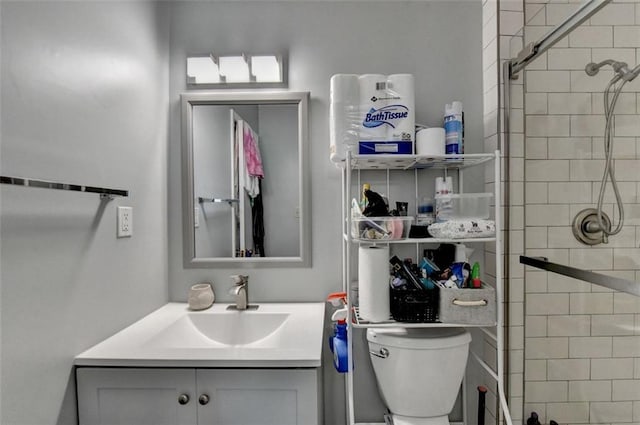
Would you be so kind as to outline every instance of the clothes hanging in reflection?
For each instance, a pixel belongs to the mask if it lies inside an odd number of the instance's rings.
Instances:
[[[243,160],[244,161],[243,174],[244,186],[250,198],[255,198],[260,192],[259,179],[264,178],[264,172],[259,147],[259,139],[258,135],[249,125],[245,120],[242,126]]]
[[[264,173],[261,156],[259,148],[259,137],[247,123],[245,122],[243,138],[244,146],[245,162],[247,170],[250,176],[256,176],[254,177],[264,178]]]
[[[259,181],[259,194],[251,200],[252,210],[252,224],[254,248],[254,254],[261,257],[266,257],[264,242],[265,233],[264,222],[264,212],[262,198],[261,181]]]
[[[243,174],[244,186],[250,201],[252,216],[252,231],[254,250],[254,255],[263,257],[267,255],[265,253],[264,242],[265,231],[264,224],[264,208],[262,200],[262,194],[261,181],[265,176],[259,146],[259,136],[250,126],[246,121],[242,121],[242,128],[241,132],[242,138],[243,162]]]

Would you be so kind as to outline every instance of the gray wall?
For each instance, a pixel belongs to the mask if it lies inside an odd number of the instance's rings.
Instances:
[[[310,160],[313,240],[311,268],[250,270],[253,301],[323,301],[327,293],[341,288],[340,174],[328,160],[328,114],[329,80],[334,73],[415,73],[417,121],[431,125],[440,125],[443,105],[455,98],[465,103],[467,149],[482,151],[480,2],[260,2],[92,3],[1,2],[2,43],[2,173],[130,189],[131,197],[102,205],[94,195],[2,186],[1,190],[2,276],[2,425],[74,424],[75,416],[71,363],[73,356],[163,304],[167,299],[185,301],[188,286],[200,280],[214,280],[218,298],[225,301],[230,269],[184,269],[182,263],[179,93],[186,90],[184,73],[186,54],[213,51],[288,51],[290,90],[310,91]],[[326,359],[325,378],[325,421],[331,425],[343,422],[343,384]],[[134,236],[130,239],[115,239],[115,206],[134,206]],[[364,359],[357,362],[364,375],[357,385],[375,397],[375,388]],[[374,400],[370,419],[378,419],[380,407]],[[32,403],[33,394],[47,394]],[[167,137],[167,103],[170,129]],[[170,7],[171,18],[163,12]]]
[[[127,189],[131,197],[102,204],[97,195],[1,185],[1,249],[2,413],[0,421],[3,425],[76,424],[75,396],[71,365],[75,355],[167,302],[167,196],[168,14],[153,3],[1,2],[2,174]],[[133,206],[134,234],[130,239],[116,239],[115,211],[118,205]]]
[[[230,111],[228,106],[220,105],[198,105],[193,108],[193,132],[194,198],[200,197],[233,198],[230,179],[232,175],[230,129]],[[195,204],[199,211],[199,226],[194,230],[196,254],[202,257],[227,257],[232,255],[232,210],[228,203],[214,203],[206,202]],[[250,106],[248,111],[255,110],[252,114],[257,117],[257,107]]]
[[[265,178],[262,182],[262,190],[264,210],[265,244],[265,251],[268,256],[291,257],[299,256],[301,252],[300,239],[300,224],[296,216],[296,209],[299,205],[298,186],[299,167],[297,143],[298,139],[298,110],[297,105],[264,105],[259,107],[259,142],[262,160],[265,172]]]
[[[289,90],[311,92],[309,127],[312,216],[312,267],[299,269],[275,269],[243,270],[249,274],[253,301],[323,301],[328,293],[341,289],[341,250],[340,173],[329,161],[328,123],[329,79],[334,73],[413,73],[416,77],[416,101],[417,121],[432,126],[441,125],[444,103],[460,99],[465,105],[466,147],[468,152],[482,152],[483,124],[482,120],[481,55],[481,1],[450,2],[243,2],[181,2],[172,4],[171,23],[169,176],[169,291],[171,300],[185,301],[189,285],[201,280],[213,281],[218,299],[228,300],[229,275],[239,271],[234,269],[184,269],[182,261],[180,130],[179,93],[186,91],[185,62],[187,54],[209,52],[255,52],[286,51],[289,57]],[[333,371],[329,358],[325,355],[325,420],[327,424],[338,424],[343,422],[343,380]],[[367,409],[367,397],[376,400],[376,390],[364,356],[358,367],[364,372],[360,395],[364,398],[358,420],[379,420],[380,407],[374,400]]]

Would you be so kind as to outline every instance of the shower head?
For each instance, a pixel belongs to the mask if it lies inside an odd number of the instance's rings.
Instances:
[[[594,76],[599,73],[600,68],[606,65],[610,65],[616,73],[619,73],[621,68],[627,68],[628,70],[628,65],[624,62],[615,61],[611,59],[608,59],[601,62],[597,63],[592,62],[586,65],[585,72],[590,76]]]
[[[636,66],[633,70],[630,70],[628,64],[625,62],[611,60],[610,58],[599,63],[591,63],[587,64],[585,68],[585,72],[590,76],[594,76],[599,73],[600,68],[606,65],[610,65],[613,69],[616,74],[613,78],[614,78],[614,83],[622,79],[628,82],[636,78],[640,73],[640,65]]]

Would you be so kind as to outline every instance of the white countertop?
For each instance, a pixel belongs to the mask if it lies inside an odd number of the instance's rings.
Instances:
[[[166,367],[229,367],[244,368],[267,367],[319,367],[321,362],[324,316],[324,303],[262,303],[257,310],[245,311],[229,311],[226,304],[214,304],[211,308],[201,311],[191,311],[186,303],[169,303],[77,356],[74,363],[79,366]]]

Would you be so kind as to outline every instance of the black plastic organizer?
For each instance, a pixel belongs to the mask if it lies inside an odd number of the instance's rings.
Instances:
[[[439,288],[428,290],[420,290],[412,288],[408,289],[397,289],[390,286],[390,310],[392,318],[398,322],[419,323],[430,323],[438,321],[439,295]]]

